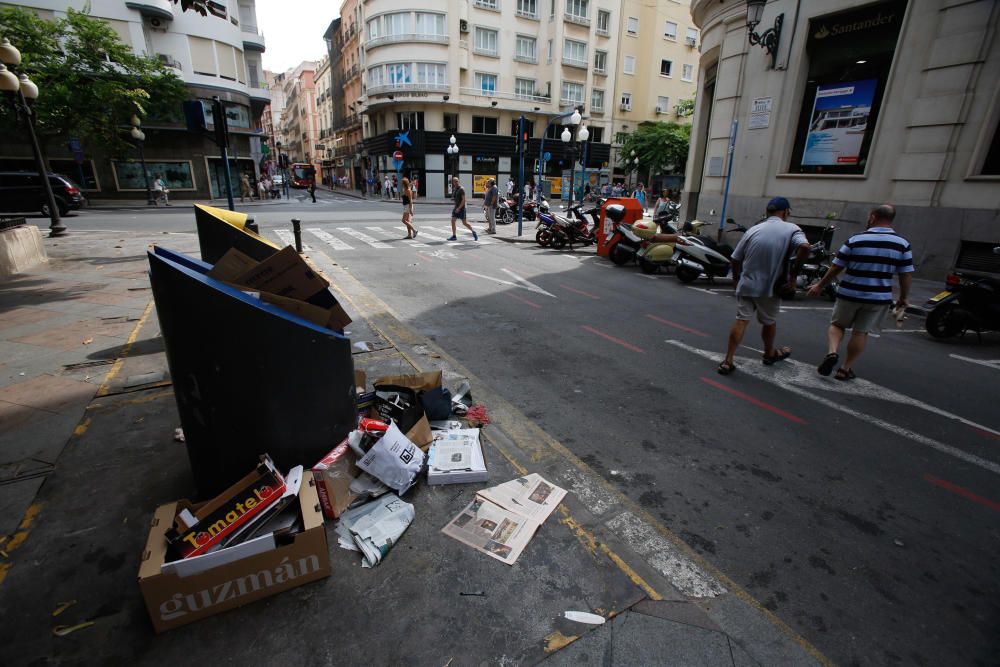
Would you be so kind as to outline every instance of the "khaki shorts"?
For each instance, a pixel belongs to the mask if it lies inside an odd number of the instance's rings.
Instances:
[[[863,333],[880,333],[883,319],[890,308],[890,304],[870,304],[855,302],[843,299],[837,299],[832,314],[831,323],[842,329],[851,328],[854,332]]]
[[[780,311],[780,303],[781,299],[778,297],[745,297],[737,296],[737,319],[747,321],[751,320],[756,312],[756,317],[759,322],[764,325],[774,324]]]

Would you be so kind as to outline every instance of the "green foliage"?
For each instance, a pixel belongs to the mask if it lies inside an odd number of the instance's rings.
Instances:
[[[676,106],[678,116],[683,117],[688,117],[693,115],[695,107],[695,98],[690,99],[679,100]]]
[[[633,158],[631,154],[633,149],[639,159],[638,169],[640,173],[651,172],[655,174],[666,170],[668,166],[673,165],[672,171],[683,173],[688,154],[691,129],[690,125],[670,122],[642,123],[637,130],[628,136],[619,154],[621,164],[627,172],[634,168],[628,164]]]
[[[0,34],[6,37],[22,52],[21,68],[38,86],[40,93],[35,106],[39,139],[44,143],[76,137],[84,143],[85,149],[99,145],[113,153],[122,153],[128,149],[126,127],[132,114],[162,118],[177,116],[180,103],[187,95],[183,82],[168,68],[156,59],[135,55],[108,24],[85,13],[69,9],[66,18],[49,21],[16,7],[2,6],[0,10]],[[14,124],[11,114],[2,114],[0,123]]]

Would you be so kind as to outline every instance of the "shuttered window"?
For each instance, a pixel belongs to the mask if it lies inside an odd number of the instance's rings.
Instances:
[[[232,80],[236,80],[236,67],[234,55],[234,49],[231,45],[216,41],[215,47],[218,63],[220,77]]]
[[[239,49],[235,49],[237,71],[237,80],[241,83],[246,83],[246,65],[243,51]]]
[[[200,37],[188,36],[192,60],[192,69],[194,73],[216,76],[217,72],[215,61],[215,52],[212,40],[205,39]]]

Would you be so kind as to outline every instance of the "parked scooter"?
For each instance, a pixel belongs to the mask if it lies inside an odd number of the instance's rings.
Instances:
[[[691,283],[703,274],[711,278],[728,276],[731,271],[731,256],[734,250],[731,246],[700,235],[700,228],[714,224],[695,220],[684,223],[681,230],[689,244],[677,247],[674,259],[676,277],[683,283]],[[731,231],[746,231],[746,228],[733,222]]]
[[[615,264],[619,266],[635,260],[643,240],[635,234],[631,224],[623,222],[626,212],[625,206],[618,204],[606,206],[605,211],[606,219],[611,221],[611,233],[607,241],[608,251],[608,258]]]
[[[797,289],[804,290],[822,278],[830,268],[833,256],[832,247],[832,238],[836,228],[831,222],[824,230],[819,240],[810,246],[808,256],[800,268],[796,280]],[[830,301],[835,301],[838,281],[834,279],[824,287],[822,295]]]
[[[584,210],[585,202],[578,202],[569,208],[567,216],[559,216],[560,221],[560,231],[566,234],[568,245],[581,244],[588,245],[597,242],[595,231],[599,222],[599,207],[592,206]],[[592,219],[587,219],[588,214]],[[593,221],[593,227],[590,226]]]
[[[946,279],[946,289],[933,297],[927,302],[926,307],[931,310],[926,319],[925,327],[929,334],[936,338],[948,338],[973,330],[981,337],[983,331],[1000,331],[1000,279],[978,275],[956,272],[951,272]],[[1000,254],[1000,245],[992,250],[996,254]]]
[[[503,197],[498,198],[495,220],[497,224],[511,224],[517,220],[517,210],[516,203]]]
[[[563,247],[568,240],[565,233],[560,230],[561,224],[558,218],[549,210],[547,202],[543,199],[537,211],[536,242],[543,247],[553,247],[557,249]]]
[[[654,233],[676,234],[677,231],[670,222],[672,216],[667,212],[663,212],[654,220],[640,219],[632,224],[632,234],[642,238],[636,259],[642,272],[646,274],[651,274],[674,263],[674,256],[677,244],[652,241],[646,239]]]

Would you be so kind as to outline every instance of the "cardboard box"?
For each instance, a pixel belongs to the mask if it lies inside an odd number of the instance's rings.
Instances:
[[[160,571],[165,561],[167,545],[164,532],[172,526],[179,502],[159,506],[154,516],[138,574],[138,582],[155,630],[160,633],[328,576],[331,572],[328,546],[314,478],[310,472],[305,471],[298,497],[305,529],[293,537],[290,543],[276,545],[271,549],[185,577]]]
[[[417,392],[442,387],[442,371],[432,371],[416,374],[388,376],[374,380],[373,387],[377,390],[384,385],[407,387]],[[405,434],[409,440],[415,444],[425,453],[429,450],[433,437],[429,421],[423,415]],[[373,416],[378,417],[377,411]]]
[[[290,245],[233,279],[235,283],[261,291],[300,300],[306,300],[328,287],[329,283],[315,272]]]
[[[341,443],[311,468],[316,481],[319,498],[324,514],[327,518],[336,519],[345,511],[358,495],[350,491],[350,483],[362,472],[356,465],[356,455],[350,448],[346,437]]]

